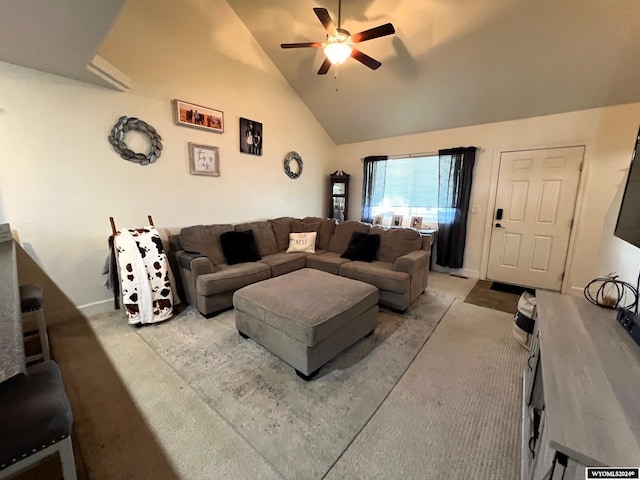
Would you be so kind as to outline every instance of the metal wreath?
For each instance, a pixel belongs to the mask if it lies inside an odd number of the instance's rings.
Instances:
[[[124,159],[142,165],[147,165],[154,162],[160,157],[162,149],[161,137],[157,132],[155,128],[143,121],[135,117],[121,116],[112,129],[108,139],[117,153]],[[124,140],[125,133],[131,130],[138,131],[148,136],[150,144],[149,154],[137,153],[128,148]]]
[[[303,163],[302,159],[299,154],[294,151],[290,151],[286,156],[284,162],[284,168],[285,172],[290,179],[295,179],[299,177],[302,173],[303,169]],[[295,161],[298,166],[298,172],[293,172],[290,167],[291,161]]]

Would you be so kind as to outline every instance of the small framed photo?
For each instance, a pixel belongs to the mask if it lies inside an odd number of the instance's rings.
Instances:
[[[255,155],[262,155],[263,139],[263,125],[259,122],[240,117],[240,125],[239,136],[240,152]]]
[[[219,163],[218,147],[196,144],[189,141],[190,173],[194,175],[220,176]]]
[[[403,218],[403,216],[401,215],[393,215],[391,225],[397,227],[402,226]]]
[[[175,121],[177,125],[185,126],[207,130],[211,132],[224,133],[224,121],[223,112],[203,106],[190,103],[179,100],[174,100],[174,109]]]
[[[377,215],[373,217],[372,224],[375,225],[382,225],[383,223],[383,216],[381,215]]]
[[[422,227],[423,217],[419,216],[412,216],[410,226],[418,230],[422,229]]]

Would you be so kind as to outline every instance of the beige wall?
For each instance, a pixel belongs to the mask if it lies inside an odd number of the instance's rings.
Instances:
[[[347,145],[337,146],[338,167],[352,175],[350,195],[350,219],[359,219],[362,189],[362,158],[368,155],[390,155],[436,151],[441,148],[475,145],[480,148],[475,165],[471,204],[478,212],[469,214],[467,243],[463,273],[483,278],[486,273],[486,252],[489,239],[491,219],[488,209],[492,208],[500,151],[575,145],[586,145],[581,197],[576,218],[575,239],[565,290],[578,294],[589,280],[613,272],[618,272],[624,280],[634,284],[640,267],[640,250],[612,236],[640,120],[640,103],[621,106],[446,130]]]
[[[634,283],[640,261],[639,251],[612,236],[640,114],[639,104],[447,130],[336,147],[224,0],[163,1],[160,9],[153,0],[131,0],[98,53],[134,80],[129,93],[119,93],[0,62],[0,222],[10,222],[28,256],[25,282],[35,278],[53,286],[44,292],[50,314],[69,305],[85,306],[88,312],[111,307],[110,293],[102,285],[101,273],[109,230],[108,216],[114,216],[119,226],[140,226],[151,213],[163,236],[195,223],[238,222],[284,215],[326,215],[325,194],[327,174],[339,167],[352,175],[350,218],[358,219],[362,178],[362,156],[432,151],[442,148],[463,145],[480,145],[471,203],[478,212],[469,216],[469,234],[464,273],[483,276],[493,181],[501,150],[573,145],[586,145],[586,165],[568,286],[577,290],[593,277],[615,271]],[[106,141],[111,128],[120,115],[138,116],[158,129],[164,140],[163,157],[155,164],[144,167],[121,160]],[[224,111],[226,125],[224,135],[173,125],[171,100],[178,98]],[[220,150],[221,178],[189,175],[187,147],[188,142],[216,145]],[[241,115],[264,123],[264,154],[259,158],[238,152],[238,120]],[[289,150],[295,150],[304,158],[304,174],[293,181],[283,174],[282,161]],[[133,135],[126,140],[135,150],[145,149],[145,143]]]
[[[10,222],[24,249],[73,305],[91,307],[91,311],[111,306],[110,293],[102,284],[101,270],[107,253],[107,238],[110,233],[108,217],[114,216],[119,227],[144,226],[149,213],[164,237],[188,225],[200,223],[239,222],[285,215],[326,215],[325,193],[327,174],[335,170],[333,142],[261,50],[225,1],[195,2],[164,2],[167,8],[152,8],[153,1],[132,1],[127,6],[99,54],[133,79],[132,92],[120,93],[0,62],[0,223]],[[157,163],[145,167],[122,160],[112,149],[106,138],[120,115],[137,116],[155,127],[163,137],[164,151]],[[176,98],[224,111],[226,130],[222,135],[173,124],[171,100]],[[189,175],[187,142],[219,146],[221,177]],[[239,153],[238,124],[240,115],[264,123],[264,149],[262,157]],[[283,158],[293,149],[303,157],[304,171],[301,177],[293,181],[283,173]],[[219,28],[214,32],[204,29],[200,17],[215,14]],[[49,315],[66,303],[45,292]],[[127,137],[128,145],[143,152],[147,143],[134,134]]]

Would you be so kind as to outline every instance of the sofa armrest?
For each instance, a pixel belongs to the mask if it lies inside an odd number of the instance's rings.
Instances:
[[[426,268],[428,269],[430,257],[430,251],[426,250],[416,250],[407,254],[397,258],[394,263],[393,270],[408,273],[411,275],[415,272],[422,268]]]
[[[398,258],[394,261],[393,271],[407,272],[410,276],[411,287],[410,300],[412,302],[427,288],[430,259],[430,250],[416,250]]]
[[[196,279],[201,275],[215,272],[215,267],[209,258],[198,253],[188,252],[181,250],[176,253],[178,261],[179,269],[187,300],[192,305],[196,305]]]
[[[209,258],[201,254],[192,252],[180,251],[178,254],[178,261],[180,268],[193,272],[198,276],[203,274],[212,273],[215,271],[213,264]]]

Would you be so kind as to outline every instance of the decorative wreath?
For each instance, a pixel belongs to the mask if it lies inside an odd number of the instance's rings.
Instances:
[[[299,154],[294,151],[290,151],[286,156],[284,162],[284,170],[287,176],[291,178],[291,179],[295,179],[299,177],[302,173],[303,169],[303,163],[302,159]],[[298,172],[293,172],[290,167],[291,161],[295,161],[298,166]]]
[[[147,165],[154,162],[160,157],[162,149],[161,137],[157,132],[155,128],[140,119],[133,117],[121,116],[112,129],[108,138],[114,149],[123,159],[142,165]],[[125,133],[131,130],[138,131],[148,136],[150,144],[149,154],[137,153],[128,148],[124,140]]]

